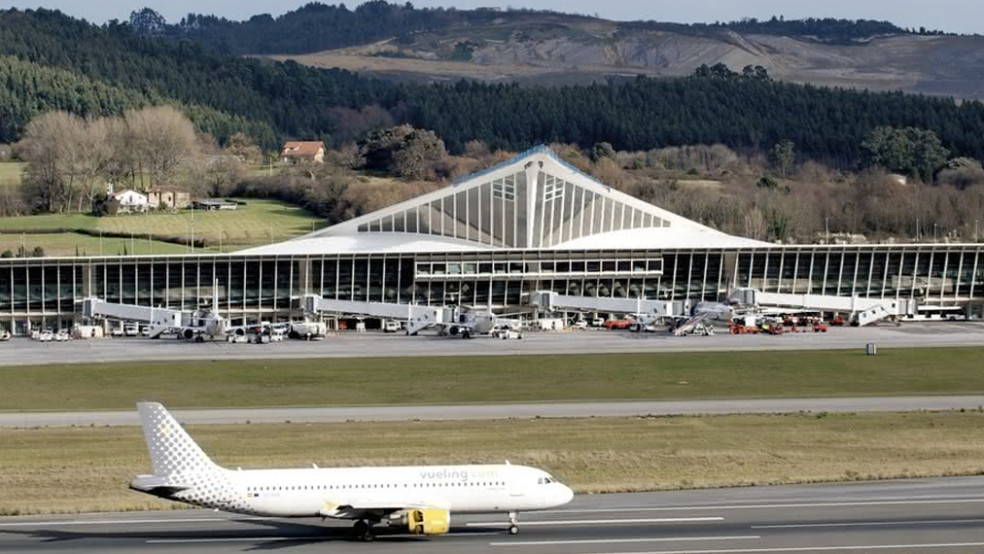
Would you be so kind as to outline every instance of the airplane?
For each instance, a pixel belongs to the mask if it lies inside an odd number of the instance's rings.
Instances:
[[[692,312],[693,316],[705,314],[708,319],[716,321],[729,322],[735,315],[735,311],[732,306],[726,303],[718,302],[699,302],[694,305]]]
[[[452,321],[435,324],[439,327],[438,336],[459,336],[468,339],[478,335],[511,336],[522,338],[522,334],[516,333],[520,325],[520,321],[498,315],[489,310],[483,310],[452,308]]]
[[[154,474],[136,476],[129,485],[134,491],[210,509],[264,517],[315,517],[355,520],[353,531],[359,540],[373,541],[373,526],[384,521],[413,535],[439,535],[449,532],[451,514],[482,514],[503,513],[508,515],[508,533],[515,535],[519,531],[517,519],[520,512],[550,509],[566,504],[573,499],[573,491],[546,472],[536,468],[518,465],[481,465],[336,468],[233,470],[220,467],[212,461],[162,404],[154,402],[138,402],[137,407]]]

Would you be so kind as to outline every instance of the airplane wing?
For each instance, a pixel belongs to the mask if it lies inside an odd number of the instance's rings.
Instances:
[[[369,518],[380,519],[405,510],[430,508],[434,507],[434,503],[418,502],[413,502],[402,505],[374,504],[368,504],[360,503],[355,505],[347,504],[336,505],[330,501],[325,501],[323,506],[319,513],[322,517],[326,517],[338,519],[364,519]]]

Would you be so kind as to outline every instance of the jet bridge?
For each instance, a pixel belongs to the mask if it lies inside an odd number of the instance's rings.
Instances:
[[[85,318],[92,319],[108,319],[144,323],[150,325],[150,334],[152,338],[158,336],[167,329],[179,327],[182,323],[182,317],[185,312],[169,309],[107,302],[97,298],[85,298],[83,302],[83,308],[82,313]]]
[[[766,293],[752,289],[740,289],[737,294],[745,299],[751,299],[751,303],[758,306],[789,308],[807,311],[840,312],[850,314],[861,327],[892,317],[908,315],[913,308],[913,301],[905,299],[885,298],[865,298],[857,296],[848,297],[844,296],[777,293]]]
[[[456,310],[452,308],[441,308],[421,305],[327,299],[316,295],[306,295],[303,300],[304,311],[309,314],[323,313],[344,314],[400,320],[407,320],[406,330],[408,334],[414,334],[432,325],[456,322]]]
[[[685,315],[685,302],[670,302],[637,298],[620,298],[565,295],[550,291],[538,291],[531,294],[529,303],[542,311],[551,312],[568,310],[626,314],[637,314],[655,317],[677,317]]]

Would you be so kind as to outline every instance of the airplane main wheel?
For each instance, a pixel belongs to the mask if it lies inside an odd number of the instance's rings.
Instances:
[[[364,520],[359,520],[354,525],[354,531],[356,538],[365,542],[371,542],[374,540],[374,536],[371,525]]]

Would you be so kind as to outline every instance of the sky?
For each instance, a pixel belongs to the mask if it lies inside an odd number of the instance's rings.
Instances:
[[[780,14],[789,19],[816,17],[888,20],[902,27],[920,27],[964,34],[984,34],[984,3],[979,0],[936,0],[932,2],[909,0],[827,0],[820,2],[813,0],[614,0],[607,2],[592,0],[415,0],[416,7],[456,7],[462,9],[496,6],[502,7],[546,9],[599,16],[617,20],[651,20],[689,23],[739,20],[746,17],[766,18]],[[170,22],[176,22],[189,13],[212,14],[236,20],[246,19],[253,15],[267,12],[275,16],[306,4],[311,0],[281,0],[277,3],[266,0],[42,0],[0,0],[0,7],[34,8],[41,7],[60,10],[70,15],[101,23],[113,19],[127,20],[131,11],[147,6],[159,12]],[[352,9],[362,1],[350,0],[346,4]],[[320,0],[327,4],[338,4],[342,0]]]

